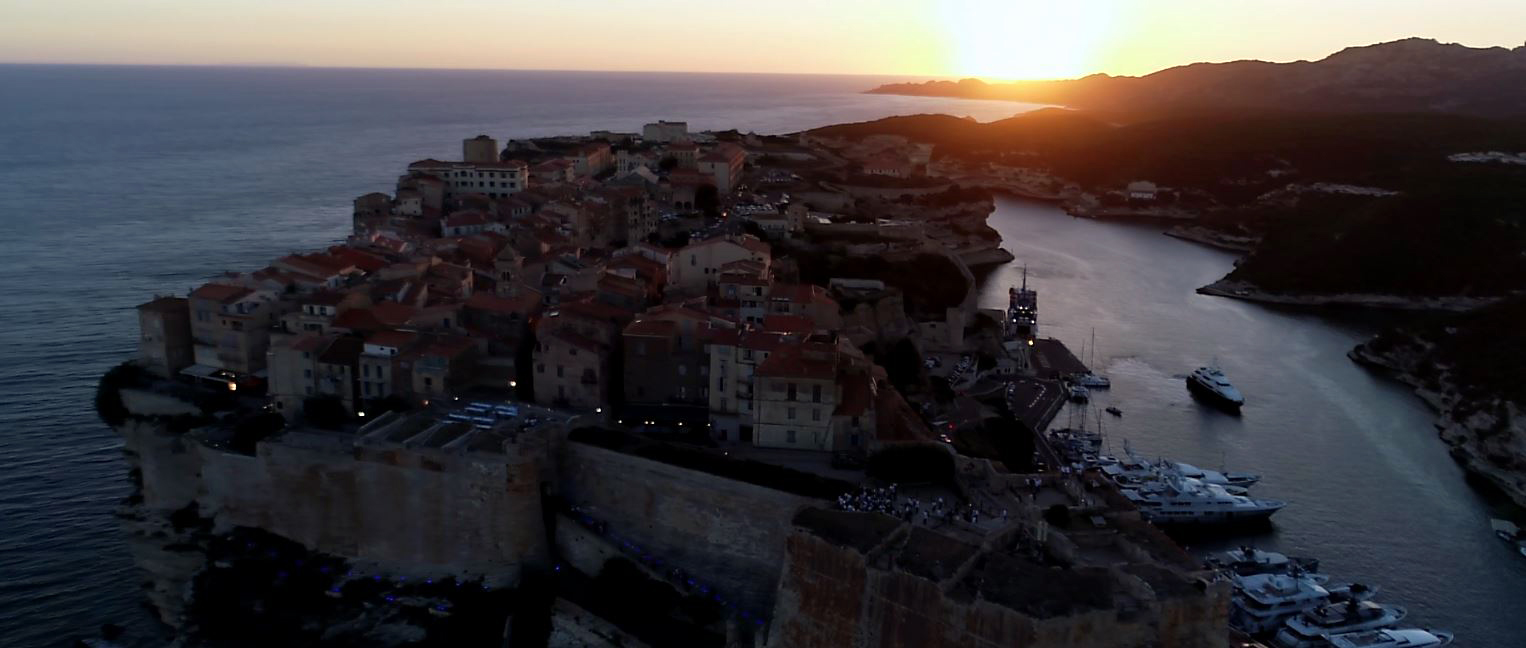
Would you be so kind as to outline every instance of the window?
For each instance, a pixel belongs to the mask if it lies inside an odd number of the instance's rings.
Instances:
[[[363,365],[363,377],[370,377],[371,369],[370,365]]]
[[[787,385],[787,399],[791,401],[797,400],[797,385],[792,382]]]
[[[556,370],[556,377],[560,378],[564,377],[564,366],[561,365],[557,365]]]
[[[424,380],[424,385],[427,387],[432,387],[432,378],[430,377],[425,377]]]
[[[311,369],[304,369],[303,374],[305,378],[310,378],[312,377],[312,373]]]
[[[786,442],[792,444],[796,443],[796,430],[786,430]]]
[[[678,374],[681,376],[687,376],[687,366],[682,364],[678,365]]]
[[[545,366],[543,363],[537,365],[537,370],[536,368],[537,373],[545,374]]]
[[[572,356],[576,356],[577,354],[577,349],[575,348],[570,348],[569,351],[569,355]]]
[[[812,401],[818,403],[822,402],[822,387],[819,385],[814,385],[812,388]]]
[[[787,419],[792,420],[796,419],[796,409],[792,407],[787,408]]]
[[[821,419],[821,410],[817,408],[812,408],[811,412],[812,414],[812,420],[819,422]]]

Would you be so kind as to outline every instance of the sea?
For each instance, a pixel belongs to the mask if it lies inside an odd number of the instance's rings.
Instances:
[[[729,129],[774,134],[901,114],[946,113],[988,121],[1035,109],[1031,104],[861,94],[896,77],[511,71],[0,65],[0,344],[0,647],[66,646],[110,622],[128,629],[126,646],[164,646],[170,638],[146,604],[139,573],[113,513],[130,490],[120,442],[92,411],[95,384],[102,372],[133,355],[137,333],[134,306],[159,294],[182,294],[220,271],[256,269],[276,256],[339,242],[348,232],[352,197],[389,189],[413,159],[459,157],[461,139],[484,133],[500,139],[638,129],[654,119],[687,120],[692,129]],[[1233,256],[1161,236],[1158,228],[1074,220],[1048,205],[1003,199],[991,221],[1018,259],[987,278],[983,303],[1004,306],[1005,286],[1024,263],[1040,293],[1041,328],[1077,348],[1096,330],[1096,361],[1116,386],[1097,401],[1124,409],[1122,419],[1105,421],[1111,439],[1127,439],[1136,450],[1266,475],[1257,493],[1290,500],[1270,533],[1232,541],[1320,556],[1334,577],[1381,584],[1381,599],[1408,605],[1414,622],[1454,629],[1467,646],[1522,646],[1526,628],[1526,562],[1490,534],[1486,519],[1501,503],[1467,484],[1430,427],[1431,413],[1401,387],[1354,366],[1342,354],[1383,322],[1284,310],[1195,295],[1192,289],[1229,271]],[[1188,399],[1180,376],[1215,356],[1251,400],[1237,420],[1202,409]]]

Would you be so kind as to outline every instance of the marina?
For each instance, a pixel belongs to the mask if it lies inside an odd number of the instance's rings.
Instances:
[[[1108,345],[1096,351],[1095,371],[1110,377],[1111,389],[1088,390],[1090,403],[1062,405],[1045,440],[1058,451],[1071,450],[1075,459],[1128,460],[1125,445],[1153,465],[1163,457],[1188,473],[1257,480],[1241,486],[1289,503],[1262,525],[1194,525],[1170,530],[1194,553],[1245,574],[1295,566],[1306,571],[1382,580],[1383,597],[1372,603],[1406,610],[1402,625],[1446,628],[1468,645],[1508,645],[1526,631],[1526,621],[1504,612],[1526,595],[1526,570],[1515,547],[1493,534],[1487,519],[1514,515],[1468,485],[1430,428],[1431,413],[1402,388],[1349,363],[1343,353],[1373,330],[1364,321],[1282,311],[1195,294],[1195,288],[1218,278],[1230,266],[1234,256],[1168,239],[1152,227],[1071,219],[1040,203],[999,198],[991,220],[1018,261],[986,277],[982,305],[1007,307],[1012,286],[1022,286],[1022,264],[1027,264],[1028,288],[1041,297],[1043,338],[1035,340],[1033,362],[1041,376],[1058,381],[1090,368],[1063,347],[1089,348],[1093,326]],[[1182,387],[1193,368],[1215,365],[1247,396],[1239,417],[1230,416]],[[1111,406],[1128,415],[1111,417],[1105,435],[1066,421],[1086,411],[1088,421]],[[1280,625],[1256,636],[1271,646]],[[1455,578],[1468,578],[1469,591],[1457,591]],[[1171,258],[1174,264],[1143,261]],[[1415,525],[1419,515],[1432,523]]]

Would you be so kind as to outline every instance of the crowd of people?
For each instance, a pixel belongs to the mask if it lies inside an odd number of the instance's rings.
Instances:
[[[959,520],[978,526],[983,515],[989,520],[998,515],[1003,525],[1007,522],[1009,514],[1006,509],[1001,509],[998,514],[983,510],[974,504],[948,501],[941,495],[926,501],[914,496],[899,496],[896,483],[885,487],[861,487],[857,491],[840,495],[837,500],[838,510],[857,512],[876,512],[896,517],[910,523],[918,523],[929,526],[939,526]]]

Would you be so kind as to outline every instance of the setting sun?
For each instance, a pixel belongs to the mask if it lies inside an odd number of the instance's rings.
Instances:
[[[1118,18],[1116,3],[1066,4],[1028,0],[958,0],[939,6],[939,16],[951,58],[946,65],[952,74],[990,79],[1049,79],[1081,76],[1096,70],[1100,52]]]

